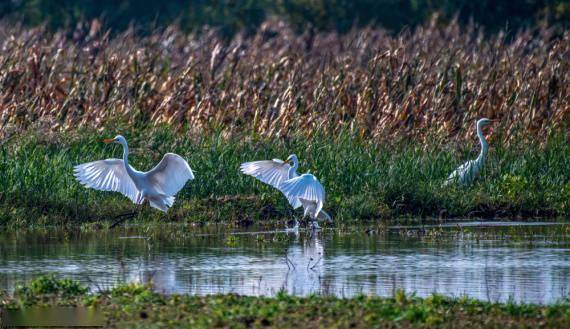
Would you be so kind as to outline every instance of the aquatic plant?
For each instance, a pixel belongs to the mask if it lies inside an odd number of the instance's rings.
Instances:
[[[70,305],[76,303],[78,299],[85,295],[88,291],[88,289],[77,282],[70,279],[60,279],[53,275],[46,276],[41,276],[24,285],[17,286],[14,292],[14,296],[18,301],[18,305],[24,306],[28,306],[40,304],[45,304]]]
[[[299,297],[280,292],[274,297],[251,297],[232,294],[207,296],[165,295],[154,292],[151,285],[126,284],[118,286],[106,292],[90,294],[83,294],[83,299],[75,301],[75,305],[96,306],[107,315],[107,325],[120,326],[155,326],[208,328],[215,327],[239,327],[320,328],[324,327],[383,328],[403,327],[432,328],[449,328],[464,327],[487,328],[505,327],[509,328],[526,327],[541,328],[566,327],[570,326],[570,304],[566,301],[544,306],[528,304],[483,302],[465,297],[453,298],[437,295],[421,298],[411,295],[399,290],[391,297],[359,296],[348,299],[313,295],[305,297]],[[0,304],[21,307],[17,296],[4,295]],[[41,294],[37,300],[41,300]]]

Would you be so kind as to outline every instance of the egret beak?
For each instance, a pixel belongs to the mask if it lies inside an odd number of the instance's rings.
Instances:
[[[115,141],[113,138],[108,138],[106,139],[102,139],[101,141],[107,144],[112,143]]]

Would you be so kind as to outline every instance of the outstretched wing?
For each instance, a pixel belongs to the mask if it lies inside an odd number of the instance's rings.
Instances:
[[[166,153],[158,164],[152,169],[146,173],[149,182],[154,185],[155,188],[162,191],[164,195],[172,196],[176,195],[184,186],[188,180],[194,179],[193,173],[187,161],[177,154],[171,153]]]
[[[291,167],[288,163],[278,159],[271,160],[266,160],[242,163],[240,167],[241,172],[254,177],[261,181],[274,187],[282,191],[280,187],[283,182],[289,179],[289,170]],[[285,195],[292,207],[296,209],[302,205],[297,197],[289,197],[286,193]]]
[[[108,159],[81,164],[74,167],[74,175],[79,182],[86,187],[104,191],[112,191],[119,192],[128,197],[133,203],[140,204],[142,201],[141,194],[128,174],[125,167],[123,160],[119,159]]]
[[[284,181],[280,187],[281,190],[288,198],[293,197],[315,202],[316,206],[315,214],[319,214],[325,201],[325,192],[323,187],[314,175],[310,174],[303,174],[301,176]]]
[[[287,163],[279,159],[274,159],[272,160],[266,160],[242,163],[240,166],[240,169],[242,173],[252,176],[263,182],[272,186],[279,189],[280,184],[285,180],[289,178],[288,176],[290,165]]]

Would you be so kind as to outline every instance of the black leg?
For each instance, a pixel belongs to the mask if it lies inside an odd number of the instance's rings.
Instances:
[[[117,226],[127,219],[133,218],[134,217],[140,212],[141,208],[140,206],[136,206],[135,210],[134,211],[118,215],[115,218],[116,221],[109,227],[111,229]],[[144,201],[143,204],[144,206]]]

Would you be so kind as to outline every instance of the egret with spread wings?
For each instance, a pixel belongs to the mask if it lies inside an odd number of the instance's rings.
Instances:
[[[119,135],[114,138],[102,140],[107,144],[116,143],[123,146],[123,159],[110,159],[95,161],[78,165],[74,169],[74,174],[77,180],[84,186],[98,190],[119,192],[127,197],[135,204],[141,205],[145,200],[149,201],[150,206],[165,212],[172,206],[175,200],[175,196],[184,186],[188,180],[194,179],[193,173],[187,162],[179,155],[172,153],[165,154],[161,161],[152,169],[146,172],[135,170],[128,162],[129,148],[126,140],[123,136]]]
[[[296,209],[302,206],[304,209],[304,216],[309,216],[314,228],[318,228],[317,220],[323,220],[332,221],[331,216],[326,213],[322,208],[325,201],[325,192],[323,187],[314,175],[310,174],[304,174],[299,176],[296,171],[299,165],[297,156],[293,154],[284,161],[278,159],[249,162],[241,164],[240,168],[242,173],[255,177],[261,181],[274,187],[281,191],[286,197],[293,208]],[[288,164],[291,160],[292,165]]]

